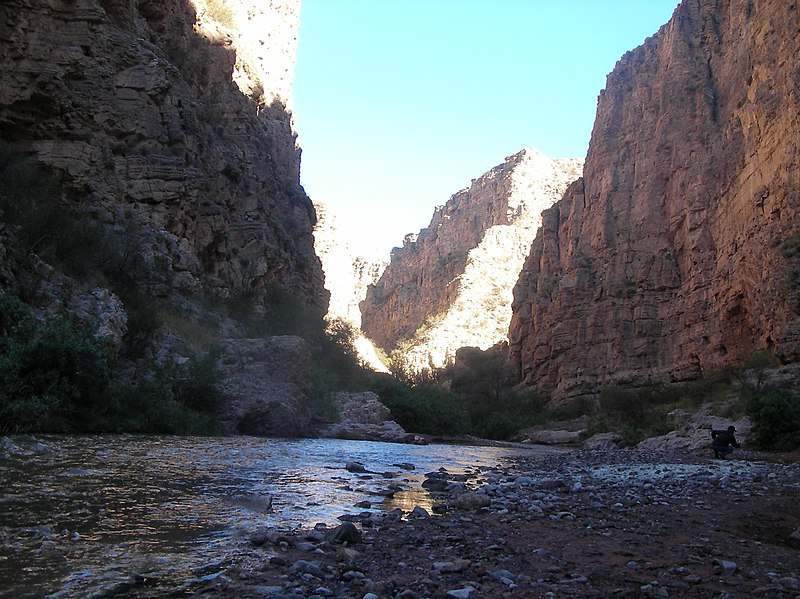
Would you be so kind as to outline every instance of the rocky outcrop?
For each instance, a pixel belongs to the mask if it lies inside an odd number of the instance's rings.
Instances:
[[[331,399],[338,412],[339,422],[323,425],[318,431],[319,436],[325,438],[336,438],[356,440],[367,440],[406,443],[423,443],[422,439],[412,434],[407,433],[401,426],[392,419],[391,411],[381,403],[379,397],[371,392],[350,393],[340,392],[332,394]]]
[[[362,304],[362,329],[378,346],[388,350],[400,349],[405,368],[412,371],[441,366],[454,357],[456,349],[465,346],[488,347],[506,338],[511,315],[511,292],[540,221],[540,212],[560,198],[567,186],[579,176],[582,162],[576,159],[553,160],[534,149],[527,149],[507,158],[505,162],[473,181],[471,187],[457,193],[444,205],[437,208],[428,227],[415,236],[407,237],[402,248],[393,249],[390,263],[380,280],[368,289],[366,300]]]
[[[293,336],[278,336],[265,339],[249,339],[227,340],[222,344],[223,354],[219,360],[225,375],[221,388],[227,399],[220,411],[219,418],[226,430],[232,433],[278,437],[300,437],[312,434],[312,417],[308,396],[311,384],[311,360],[309,347],[302,338]]]
[[[800,15],[791,2],[736,0],[722,3],[709,0],[683,0],[666,26],[618,62],[601,93],[583,178],[571,186],[561,201],[547,212],[514,292],[513,316],[509,334],[510,363],[517,380],[559,398],[595,393],[603,385],[682,381],[723,366],[737,363],[756,350],[767,350],[785,363],[800,359],[798,224],[800,205],[797,168],[800,133],[800,74],[797,58],[800,47]]]
[[[0,137],[59,174],[73,206],[130,238],[131,252],[138,252],[149,273],[141,279],[158,295],[209,290],[220,294],[253,293],[272,285],[283,287],[308,303],[324,306],[327,300],[320,265],[313,248],[314,208],[299,184],[299,154],[288,109],[297,33],[299,1],[211,0],[12,0],[0,4]]]
[[[730,425],[735,425],[737,442],[745,445],[752,430],[752,422],[747,418],[741,418],[735,422],[703,412],[692,415],[677,409],[669,415],[672,417],[674,429],[667,434],[646,439],[637,445],[637,449],[652,450],[661,452],[687,450],[699,452],[703,450],[708,450],[707,455],[711,454],[710,448],[712,441],[711,430],[725,430]]]

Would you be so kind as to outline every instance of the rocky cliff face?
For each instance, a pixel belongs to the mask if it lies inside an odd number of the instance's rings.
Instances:
[[[684,380],[738,361],[756,350],[768,350],[785,362],[800,359],[799,274],[798,258],[800,190],[798,143],[800,136],[800,15],[794,3],[777,0],[684,0],[666,26],[618,62],[601,94],[583,178],[570,187],[563,200],[545,213],[543,223],[514,292],[514,314],[510,329],[510,362],[519,380],[561,398],[594,392],[602,385]]]
[[[356,333],[355,348],[359,358],[363,364],[375,371],[388,372],[387,368],[378,354],[374,345],[361,332],[361,313],[359,304],[364,300],[369,286],[376,283],[380,278],[387,265],[385,261],[368,259],[354,254],[338,229],[335,217],[323,203],[315,202],[318,219],[314,230],[315,250],[321,261],[325,279],[325,287],[330,293],[329,309],[326,317],[328,321],[338,319],[344,321],[353,327]]]
[[[428,227],[393,251],[390,263],[379,281],[368,289],[366,300],[362,304],[362,330],[379,346],[388,350],[401,349],[402,358],[410,371],[441,366],[453,357],[457,348],[464,346],[488,347],[506,339],[511,313],[511,292],[540,221],[540,212],[560,198],[568,184],[579,176],[582,162],[576,159],[553,160],[531,148],[514,155],[473,182],[470,188],[457,193],[443,206],[437,208]]]
[[[343,319],[358,329],[361,324],[361,315],[359,305],[365,298],[368,286],[377,282],[386,266],[384,261],[373,261],[354,255],[338,230],[335,217],[324,204],[314,201],[318,219],[314,230],[315,250],[322,263],[325,279],[325,287],[330,293],[328,317]]]
[[[313,248],[314,209],[299,184],[299,154],[288,110],[300,0],[34,0],[9,0],[0,4],[0,138],[55,170],[66,185],[73,205],[111,227],[150,231],[146,248],[139,238],[134,245],[148,267],[147,280],[160,295],[208,290],[224,295],[240,292],[257,293],[272,284],[282,287],[309,303],[322,306],[327,302],[320,265]]]

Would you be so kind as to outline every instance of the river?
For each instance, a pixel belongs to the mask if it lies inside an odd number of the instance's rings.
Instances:
[[[335,525],[339,515],[367,510],[412,510],[416,505],[431,510],[431,497],[420,486],[426,472],[443,468],[455,474],[511,465],[524,449],[430,444],[425,446],[325,439],[279,440],[248,437],[199,438],[104,435],[0,438],[0,598],[48,597],[54,599],[109,596],[135,579],[156,587],[173,588],[182,582],[217,574],[246,547],[250,533],[262,526],[284,529],[313,526],[317,522]],[[344,468],[349,461],[363,464],[368,473],[353,473]]]

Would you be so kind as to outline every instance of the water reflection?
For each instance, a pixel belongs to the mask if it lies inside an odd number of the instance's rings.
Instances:
[[[340,514],[361,511],[353,506],[368,500],[374,509],[411,511],[416,505],[431,511],[433,500],[420,486],[426,472],[445,466],[452,474],[507,463],[517,455],[519,450],[487,447],[418,446],[333,440],[270,440],[255,438],[180,438],[113,436],[88,437],[43,437],[39,441],[14,439],[16,447],[6,448],[0,468],[0,597],[82,597],[98,589],[127,581],[131,574],[156,571],[163,580],[182,580],[212,567],[236,554],[239,541],[260,525],[289,528],[312,526],[316,521],[335,525]],[[353,474],[344,469],[345,462],[360,461],[371,474]],[[393,497],[383,496],[393,490]]]

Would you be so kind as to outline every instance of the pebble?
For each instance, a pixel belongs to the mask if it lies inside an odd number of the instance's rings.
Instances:
[[[448,590],[445,596],[452,599],[474,599],[478,597],[477,592],[475,588],[468,586],[460,589]]]
[[[349,513],[334,530],[319,524],[315,534],[299,533],[284,538],[260,529],[251,535],[251,546],[272,545],[288,551],[281,566],[273,556],[265,568],[287,580],[280,592],[299,597],[350,599],[446,597],[453,599],[487,597],[636,596],[667,599],[707,590],[716,597],[748,596],[756,589],[764,589],[763,597],[800,593],[800,579],[793,565],[762,557],[770,545],[748,537],[727,545],[719,543],[725,516],[715,513],[717,493],[750,504],[756,478],[764,481],[766,495],[797,482],[800,472],[780,469],[775,464],[725,463],[725,472],[710,472],[703,463],[678,463],[653,467],[645,456],[618,451],[612,464],[577,456],[559,463],[554,457],[549,471],[529,466],[518,476],[513,468],[476,469],[460,476],[441,470],[426,474],[423,485],[434,502],[430,510],[417,505],[406,514],[403,510]],[[666,552],[679,558],[651,563],[651,545],[676,525],[686,527],[685,551]],[[512,538],[516,523],[549,531],[548,548],[529,547],[523,540]],[[562,529],[570,542],[582,543],[587,551],[585,560],[553,542]],[[669,514],[682,514],[692,510],[701,517],[698,525],[689,525],[687,520],[671,521]],[[388,550],[384,543],[398,543],[397,559],[381,562]],[[324,551],[316,561],[298,559],[298,551]],[[614,554],[618,537],[631,543],[607,562],[609,547]],[[510,525],[506,538],[491,534],[494,526]],[[617,563],[618,558],[626,568],[603,571],[599,564]],[[276,548],[250,549],[263,556]],[[634,581],[647,571],[648,580]],[[546,518],[535,524],[525,523],[536,518]],[[800,545],[800,528],[793,534]],[[782,476],[769,478],[770,470]],[[358,543],[359,552],[348,546]],[[767,573],[766,562],[774,572]]]

